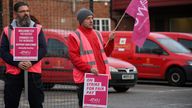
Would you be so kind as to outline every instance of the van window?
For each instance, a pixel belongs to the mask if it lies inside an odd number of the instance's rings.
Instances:
[[[136,47],[136,53],[141,53],[154,54],[153,51],[155,49],[159,49],[163,50],[159,45],[154,42],[150,40],[146,40],[143,46],[144,47],[138,48],[140,47]],[[167,52],[163,51],[164,54],[167,54],[165,53]]]
[[[191,52],[178,42],[172,39],[168,38],[160,38],[158,39],[157,39],[161,44],[172,52],[175,53],[189,53]]]
[[[45,56],[50,57],[60,57],[69,58],[68,51],[68,49],[66,45],[62,42],[58,40],[54,39],[48,39],[47,48],[47,55]]]
[[[178,43],[179,42],[187,48],[191,49],[192,51],[192,40],[182,39],[178,39]]]

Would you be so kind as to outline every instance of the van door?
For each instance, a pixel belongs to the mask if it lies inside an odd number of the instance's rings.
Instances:
[[[72,64],[70,60],[69,59],[68,50],[67,45],[63,42],[57,39],[52,38],[48,38],[47,41],[47,52],[46,57],[43,58],[42,68],[43,72],[42,74],[43,76],[42,78],[43,82],[50,83],[69,83],[73,82],[72,71]]]
[[[114,34],[116,35],[115,39],[115,43],[113,52],[112,53],[112,57],[118,58],[122,60],[124,60],[130,62],[131,59],[132,61],[134,46],[130,37],[130,34],[122,34],[124,33],[120,34],[120,33],[118,34]]]
[[[136,47],[136,51],[134,56],[134,60],[131,62],[137,67],[138,71],[138,77],[141,78],[163,78],[161,77],[165,75],[164,74],[163,67],[167,60],[167,58],[166,60],[168,54],[161,48],[158,44],[151,40],[146,40],[142,48],[140,48]]]

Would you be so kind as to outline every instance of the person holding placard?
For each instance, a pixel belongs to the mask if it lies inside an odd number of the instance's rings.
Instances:
[[[105,44],[101,35],[100,32],[97,31],[93,29],[93,20],[94,16],[92,12],[85,8],[81,8],[77,13],[77,19],[79,23],[79,26],[76,31],[69,34],[69,42],[68,40],[69,48],[69,53],[71,61],[74,66],[73,72],[73,76],[74,80],[77,85],[77,91],[79,103],[79,108],[82,108],[83,97],[84,77],[85,73],[93,73],[96,75],[102,74],[106,74],[111,78],[109,70],[109,64],[108,66],[107,56],[109,56],[113,50],[114,46],[114,32],[111,33],[109,37],[109,43]]]
[[[2,35],[1,42],[0,51],[2,59],[5,61],[6,65],[5,83],[4,92],[4,98],[5,108],[18,108],[21,94],[24,87],[24,71],[28,71],[28,99],[30,107],[31,108],[43,108],[42,102],[43,104],[44,100],[44,94],[42,89],[41,72],[41,60],[45,55],[47,51],[46,47],[46,43],[43,31],[42,30],[42,26],[38,24],[37,24],[30,19],[30,13],[29,6],[27,3],[23,2],[16,2],[14,6],[14,12],[15,18],[10,25],[4,28],[4,31]],[[35,61],[15,61],[13,60],[14,56],[13,55],[14,45],[14,37],[18,36],[14,32],[16,27],[22,27],[27,28],[29,27],[33,28],[33,27],[37,28],[37,33],[38,41],[37,48],[38,54],[37,52],[38,59]]]

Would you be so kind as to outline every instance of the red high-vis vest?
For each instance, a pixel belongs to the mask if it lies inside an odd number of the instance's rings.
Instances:
[[[10,52],[13,56],[13,46],[14,48],[13,44],[14,46],[14,41],[15,29],[11,29],[11,31],[10,35],[11,33],[10,37],[8,32],[10,31],[8,29],[10,28],[8,26],[4,28],[4,31],[8,39],[10,44],[9,43],[10,47]],[[6,63],[6,73],[9,73],[15,75],[19,74],[21,71],[21,69],[15,66],[10,65]],[[27,70],[28,72],[41,73],[41,61],[39,61],[39,62],[35,64]],[[37,31],[38,36],[42,27],[41,25],[36,24],[37,30]]]
[[[80,47],[80,58],[85,62],[95,68],[97,68],[97,66],[93,52],[92,48],[89,42],[84,34],[78,29],[76,29],[78,30],[73,33],[70,34],[75,38],[77,42],[79,47]],[[106,73],[109,77],[109,79],[111,79],[111,75],[110,75],[108,62],[107,57],[104,50],[103,45],[103,38],[102,38],[100,33],[98,32],[96,32],[96,35],[99,41],[98,40],[101,49],[101,53],[106,67],[105,75]],[[73,76],[75,83],[83,83],[84,81],[84,73],[86,72],[83,72],[74,67],[73,70]]]

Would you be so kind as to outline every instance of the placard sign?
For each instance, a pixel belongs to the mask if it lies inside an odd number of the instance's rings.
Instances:
[[[38,41],[37,28],[35,27],[16,27],[15,30],[14,44],[13,51],[13,57],[14,61],[37,61],[38,59]]]
[[[84,85],[84,91],[83,104],[83,108],[107,108],[108,98],[108,76],[106,75],[96,75],[88,73],[85,74]]]

